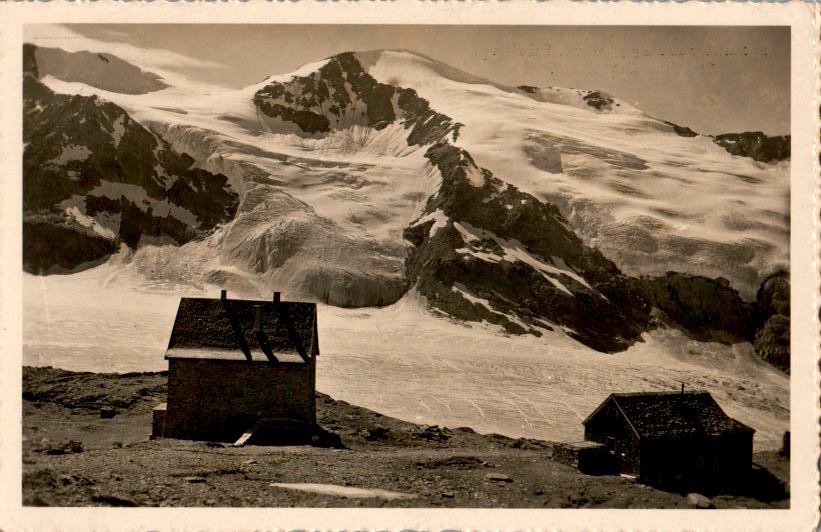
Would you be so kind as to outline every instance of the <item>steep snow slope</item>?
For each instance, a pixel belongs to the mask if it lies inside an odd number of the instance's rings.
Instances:
[[[222,275],[226,268],[237,267],[226,280],[232,288],[246,289],[250,286],[289,286],[299,294],[343,305],[386,304],[395,301],[404,291],[403,262],[407,251],[401,233],[419,209],[419,203],[436,188],[439,178],[425,163],[420,147],[408,147],[403,129],[395,125],[380,130],[354,125],[321,138],[293,134],[288,126],[260,119],[252,100],[258,86],[234,92],[192,85],[173,87],[145,96],[116,94],[84,85],[45,78],[46,83],[59,92],[95,94],[104,99],[118,102],[178,149],[194,156],[204,168],[229,175],[232,187],[244,198],[237,219],[218,237],[180,251],[164,250],[163,268],[155,269],[154,252],[139,251],[134,260],[148,260],[155,275],[173,277],[190,265],[184,256],[194,254],[212,257],[200,273],[200,280]],[[322,231],[313,224],[285,220],[296,213],[321,220]],[[273,211],[271,206],[282,200],[289,208]],[[282,259],[265,257],[269,250]]]
[[[531,88],[511,89],[463,76],[442,76],[440,64],[409,52],[387,51],[365,55],[368,73],[379,81],[414,88],[432,107],[464,124],[456,144],[471,153],[477,163],[518,188],[559,206],[577,231],[628,274],[658,274],[673,270],[714,277],[723,276],[750,299],[766,275],[788,264],[789,198],[789,163],[761,164],[750,158],[730,156],[709,138],[677,136],[672,125],[646,116],[626,103],[615,100],[605,105],[591,105],[588,91]]]
[[[68,52],[58,48],[37,47],[34,53],[38,67],[40,77],[48,75],[66,81],[84,83],[101,89],[128,94],[141,94],[163,89],[167,86],[157,74],[145,71],[113,55],[106,53],[93,53],[86,51]]]

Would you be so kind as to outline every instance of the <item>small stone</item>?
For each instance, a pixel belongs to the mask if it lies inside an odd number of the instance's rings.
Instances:
[[[687,496],[688,503],[694,508],[701,509],[711,509],[715,508],[715,507],[711,499],[699,493],[689,493]]]
[[[259,463],[254,459],[243,460],[242,464],[247,465],[251,465]]]
[[[96,494],[92,496],[92,501],[103,504],[104,505],[118,507],[135,507],[139,505],[133,500],[115,495],[103,494]]]
[[[452,492],[447,491],[445,492],[444,492],[440,495],[444,498],[454,498],[455,496],[456,495]]]
[[[365,439],[371,441],[385,439],[390,429],[386,427],[377,424],[374,428],[368,429],[365,433]]]
[[[183,479],[184,480],[190,483],[202,483],[206,482],[206,479],[202,477],[198,476],[188,476]]]
[[[489,473],[484,476],[488,480],[503,482],[508,482],[506,483],[512,482],[512,478],[507,475],[499,473]]]
[[[82,453],[84,449],[83,442],[72,440],[67,440],[57,444],[53,444],[46,439],[44,439],[45,447],[44,449],[47,455],[58,455]]]

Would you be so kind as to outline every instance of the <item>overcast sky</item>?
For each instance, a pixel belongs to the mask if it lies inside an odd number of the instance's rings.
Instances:
[[[399,48],[419,52],[469,72],[503,84],[569,87],[604,90],[639,107],[648,114],[711,134],[759,129],[771,135],[789,133],[790,65],[790,36],[788,27],[737,27],[445,26],[245,25],[154,25],[70,25],[69,30],[93,39],[119,45],[172,51],[163,67],[195,79],[236,87],[252,84],[272,74],[289,72],[303,65],[342,51]]]

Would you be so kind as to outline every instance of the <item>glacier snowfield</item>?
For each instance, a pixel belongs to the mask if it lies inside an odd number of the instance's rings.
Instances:
[[[789,428],[789,378],[756,358],[749,343],[729,345],[693,342],[671,329],[644,334],[644,341],[619,354],[609,355],[591,350],[558,332],[541,337],[503,335],[497,326],[463,323],[433,316],[412,292],[395,305],[383,308],[344,309],[325,305],[319,307],[320,356],[318,360],[317,388],[333,397],[405,420],[453,427],[468,426],[480,432],[563,441],[583,439],[582,421],[610,392],[677,390],[681,386],[710,390],[728,414],[755,428],[755,449],[778,449],[783,432]],[[151,282],[127,266],[108,264],[75,275],[23,276],[23,364],[96,372],[160,371],[168,368],[163,356],[180,295],[218,295],[218,287],[201,289]]]

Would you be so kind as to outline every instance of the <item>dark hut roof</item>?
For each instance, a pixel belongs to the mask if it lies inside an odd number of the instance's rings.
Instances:
[[[303,361],[300,352],[310,357],[319,349],[315,346],[316,308],[315,303],[295,302],[279,302],[231,299],[181,298],[165,358],[197,358],[231,360],[247,360],[242,344],[243,338],[253,360],[268,361],[255,331],[256,307],[260,308],[261,328],[272,353],[281,361]]]
[[[727,415],[708,392],[699,391],[686,393],[674,392],[612,393],[582,424],[586,424],[607,404],[613,400],[639,437],[646,437],[695,434],[713,434],[742,431],[755,432],[753,429]]]

